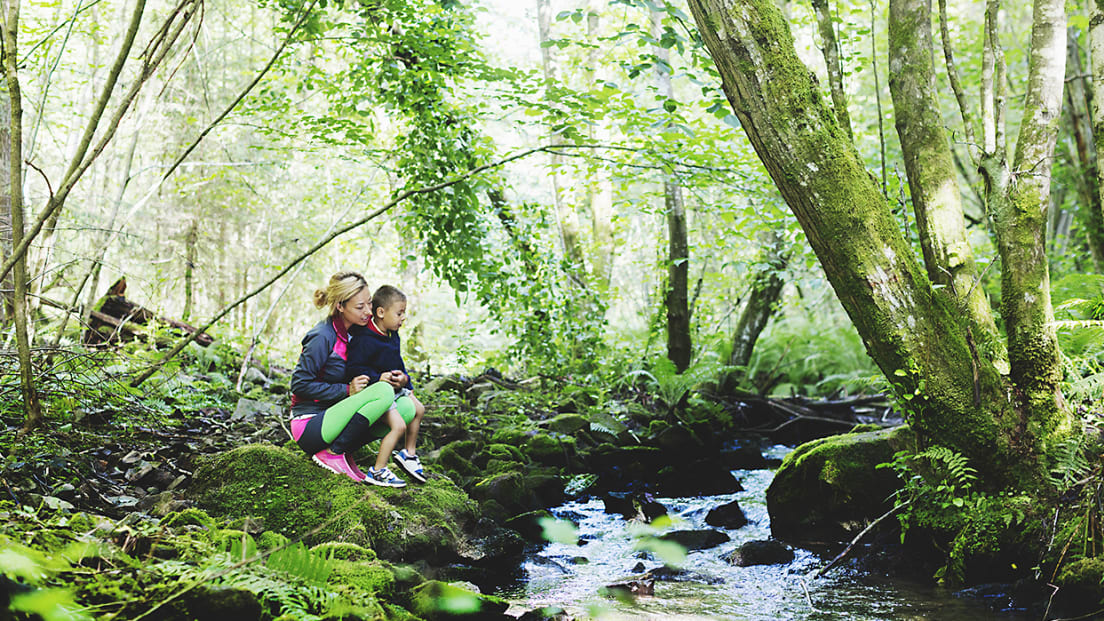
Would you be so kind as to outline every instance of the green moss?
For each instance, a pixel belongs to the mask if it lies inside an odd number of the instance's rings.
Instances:
[[[277,548],[287,545],[291,540],[282,534],[271,531],[264,531],[254,538],[259,549],[266,550]]]
[[[534,434],[534,431],[521,429],[514,427],[505,427],[495,431],[490,440],[491,444],[499,444],[508,445],[512,447],[524,445],[530,436]]]
[[[432,479],[429,483],[398,489],[371,488],[315,467],[300,453],[269,445],[248,445],[203,461],[196,473],[188,493],[213,514],[229,518],[252,517],[263,518],[266,528],[294,539],[301,538],[309,545],[330,541],[345,541],[372,548],[383,556],[400,555],[416,550],[420,553],[440,552],[458,545],[462,536],[458,526],[475,520],[475,504],[448,479]]]
[[[581,430],[589,429],[590,423],[586,418],[576,413],[568,413],[559,415],[552,419],[543,422],[542,425],[551,431],[567,435],[571,435]]]
[[[415,588],[411,595],[411,609],[414,614],[429,621],[435,621],[443,619],[482,618],[491,618],[495,615],[501,615],[508,607],[508,602],[500,598],[476,593],[455,585],[436,581],[428,581]]]
[[[391,568],[382,562],[373,562],[338,560],[332,561],[334,569],[327,582],[328,587],[348,596],[351,600],[356,601],[366,596],[389,598],[393,596],[396,579],[395,575]]]
[[[377,559],[376,551],[348,542],[326,542],[312,547],[311,551],[317,553],[322,556],[348,561],[373,561]]]
[[[525,446],[525,451],[531,460],[546,464],[559,465],[565,465],[574,451],[574,441],[570,438],[558,437],[548,434],[534,435]]]
[[[486,468],[489,461],[495,459],[503,461],[519,463],[525,463],[528,461],[520,450],[515,446],[499,443],[488,444],[473,460],[476,466],[480,468]]]
[[[178,512],[171,513],[163,518],[160,522],[163,527],[174,529],[179,529],[185,526],[199,526],[212,533],[217,530],[217,523],[206,512],[201,509],[195,508],[189,508]]]
[[[1056,584],[1061,587],[1070,587],[1090,591],[1101,592],[1104,581],[1104,558],[1098,557],[1080,559],[1064,566],[1057,576]]]

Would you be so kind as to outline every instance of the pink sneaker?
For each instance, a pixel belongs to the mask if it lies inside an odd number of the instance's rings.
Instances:
[[[332,453],[328,450],[323,450],[313,456],[313,461],[323,467],[335,473],[347,476],[355,481],[360,482],[364,481],[350,468],[345,455],[337,455]]]
[[[354,460],[350,454],[346,453],[345,458],[348,465],[355,474],[356,474],[360,481],[364,481],[368,476],[360,470]]]
[[[308,422],[313,418],[313,415],[308,415],[304,416],[296,417],[290,420],[290,429],[293,440],[297,442],[304,432]]]

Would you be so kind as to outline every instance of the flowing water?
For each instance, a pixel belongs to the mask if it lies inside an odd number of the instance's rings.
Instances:
[[[683,566],[694,580],[654,582],[654,595],[621,602],[598,593],[603,586],[638,578],[642,573],[640,563],[649,570],[663,564],[637,548],[644,525],[605,512],[601,499],[568,503],[551,511],[556,517],[574,522],[578,527],[579,544],[551,543],[525,560],[522,580],[497,594],[512,601],[511,614],[547,606],[559,606],[575,617],[596,617],[612,619],[650,619],[819,620],[850,619],[861,621],[905,620],[972,621],[1034,621],[1040,617],[1019,609],[1002,609],[999,596],[993,603],[956,596],[951,592],[836,568],[820,579],[811,577],[826,561],[810,551],[794,548],[795,560],[787,565],[740,567],[728,564],[721,558],[744,542],[771,538],[764,492],[774,473],[767,470],[734,471],[746,491],[713,497],[658,498],[677,523],[670,529],[715,529],[703,522],[710,509],[737,500],[750,522],[740,529],[719,529],[731,536],[731,541],[710,549],[689,552]],[[777,447],[768,451],[768,456],[781,457],[789,448]]]

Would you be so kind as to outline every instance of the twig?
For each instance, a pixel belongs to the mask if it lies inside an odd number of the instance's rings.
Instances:
[[[800,583],[804,592],[807,603],[810,609],[814,612],[822,612],[813,605],[811,598],[805,579],[801,577]]]
[[[816,573],[814,578],[819,578],[845,558],[857,543],[860,540],[881,522],[901,509],[910,505],[912,501],[908,500],[895,506],[872,522],[862,531],[830,562]]]

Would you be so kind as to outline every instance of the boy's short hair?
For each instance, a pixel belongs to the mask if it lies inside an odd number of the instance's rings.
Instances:
[[[395,302],[406,302],[406,295],[396,287],[389,285],[382,285],[374,293],[372,297],[371,303],[373,311],[380,308],[385,309]]]

